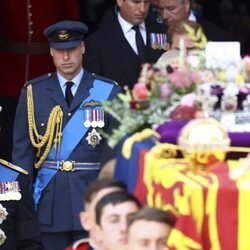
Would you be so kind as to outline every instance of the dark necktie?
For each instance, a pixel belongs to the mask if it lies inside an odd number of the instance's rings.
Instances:
[[[72,102],[73,96],[71,89],[71,88],[73,84],[73,82],[71,81],[70,81],[66,82],[66,84],[65,97],[69,108],[71,103]]]
[[[135,39],[138,52],[138,54],[144,61],[145,59],[145,46],[142,35],[141,34],[140,30],[138,25],[136,25],[132,27],[135,31],[136,32]]]

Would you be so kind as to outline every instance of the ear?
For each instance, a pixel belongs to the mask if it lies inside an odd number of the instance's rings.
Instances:
[[[168,52],[171,48],[171,47],[170,43],[167,43],[166,45],[166,49]]]
[[[119,8],[120,6],[121,8],[122,3],[124,0],[118,0],[116,1]]]
[[[54,49],[50,48],[50,55],[53,56],[53,50]]]
[[[83,42],[81,42],[82,54],[86,53],[85,52],[85,43]]]
[[[91,230],[90,229],[89,215],[88,212],[84,211],[83,211],[79,213],[79,216],[82,227],[87,231]]]
[[[184,0],[185,9],[187,13],[189,13],[191,9],[191,1],[189,0]]]

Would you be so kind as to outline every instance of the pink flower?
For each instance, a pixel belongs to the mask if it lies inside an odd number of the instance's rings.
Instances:
[[[192,82],[190,78],[189,77],[188,72],[180,71],[181,70],[177,70],[175,71],[168,76],[170,80],[175,86],[180,88],[183,87],[187,87],[191,86]]]
[[[182,106],[193,107],[194,105],[195,100],[196,96],[195,93],[191,93],[184,95],[181,100],[180,103]]]
[[[165,83],[164,83],[160,85],[160,97],[161,99],[165,99],[169,97],[171,93],[171,88],[170,90],[169,84]]]
[[[150,94],[150,93],[145,83],[136,83],[133,88],[132,91],[132,95],[134,99],[134,100],[139,101],[143,101],[147,100]]]

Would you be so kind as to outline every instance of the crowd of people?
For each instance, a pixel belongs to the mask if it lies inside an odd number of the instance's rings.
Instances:
[[[135,196],[127,191],[125,185],[111,178],[97,180],[100,170],[105,163],[115,156],[115,152],[109,148],[101,131],[108,133],[116,126],[116,120],[102,111],[102,103],[106,100],[111,100],[126,87],[131,88],[136,83],[143,63],[156,63],[167,50],[179,50],[180,39],[184,40],[187,49],[194,49],[182,27],[183,22],[198,30],[200,26],[210,41],[229,41],[233,39],[230,33],[199,16],[195,16],[190,0],[164,0],[154,1],[144,0],[117,0],[115,5],[110,7],[106,12],[96,31],[89,33],[87,25],[79,21],[79,16],[65,20],[66,16],[43,27],[43,33],[49,44],[47,52],[44,45],[42,61],[31,61],[35,52],[26,52],[26,70],[37,63],[51,66],[51,60],[48,55],[52,57],[54,72],[41,75],[32,79],[28,78],[22,89],[16,109],[13,130],[13,141],[11,163],[0,159],[0,249],[43,249],[47,250],[82,249],[114,250],[121,249],[139,250],[154,249],[166,249],[167,238],[174,224],[173,217],[160,209],[147,207],[139,202]],[[23,45],[19,48],[30,50],[31,43]],[[7,50],[7,53],[20,52]],[[10,68],[14,67],[10,61]]]

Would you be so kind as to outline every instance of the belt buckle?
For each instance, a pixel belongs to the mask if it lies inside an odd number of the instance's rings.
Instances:
[[[74,171],[75,169],[74,170],[74,165],[75,161],[62,161],[62,165],[61,170],[64,171]]]

